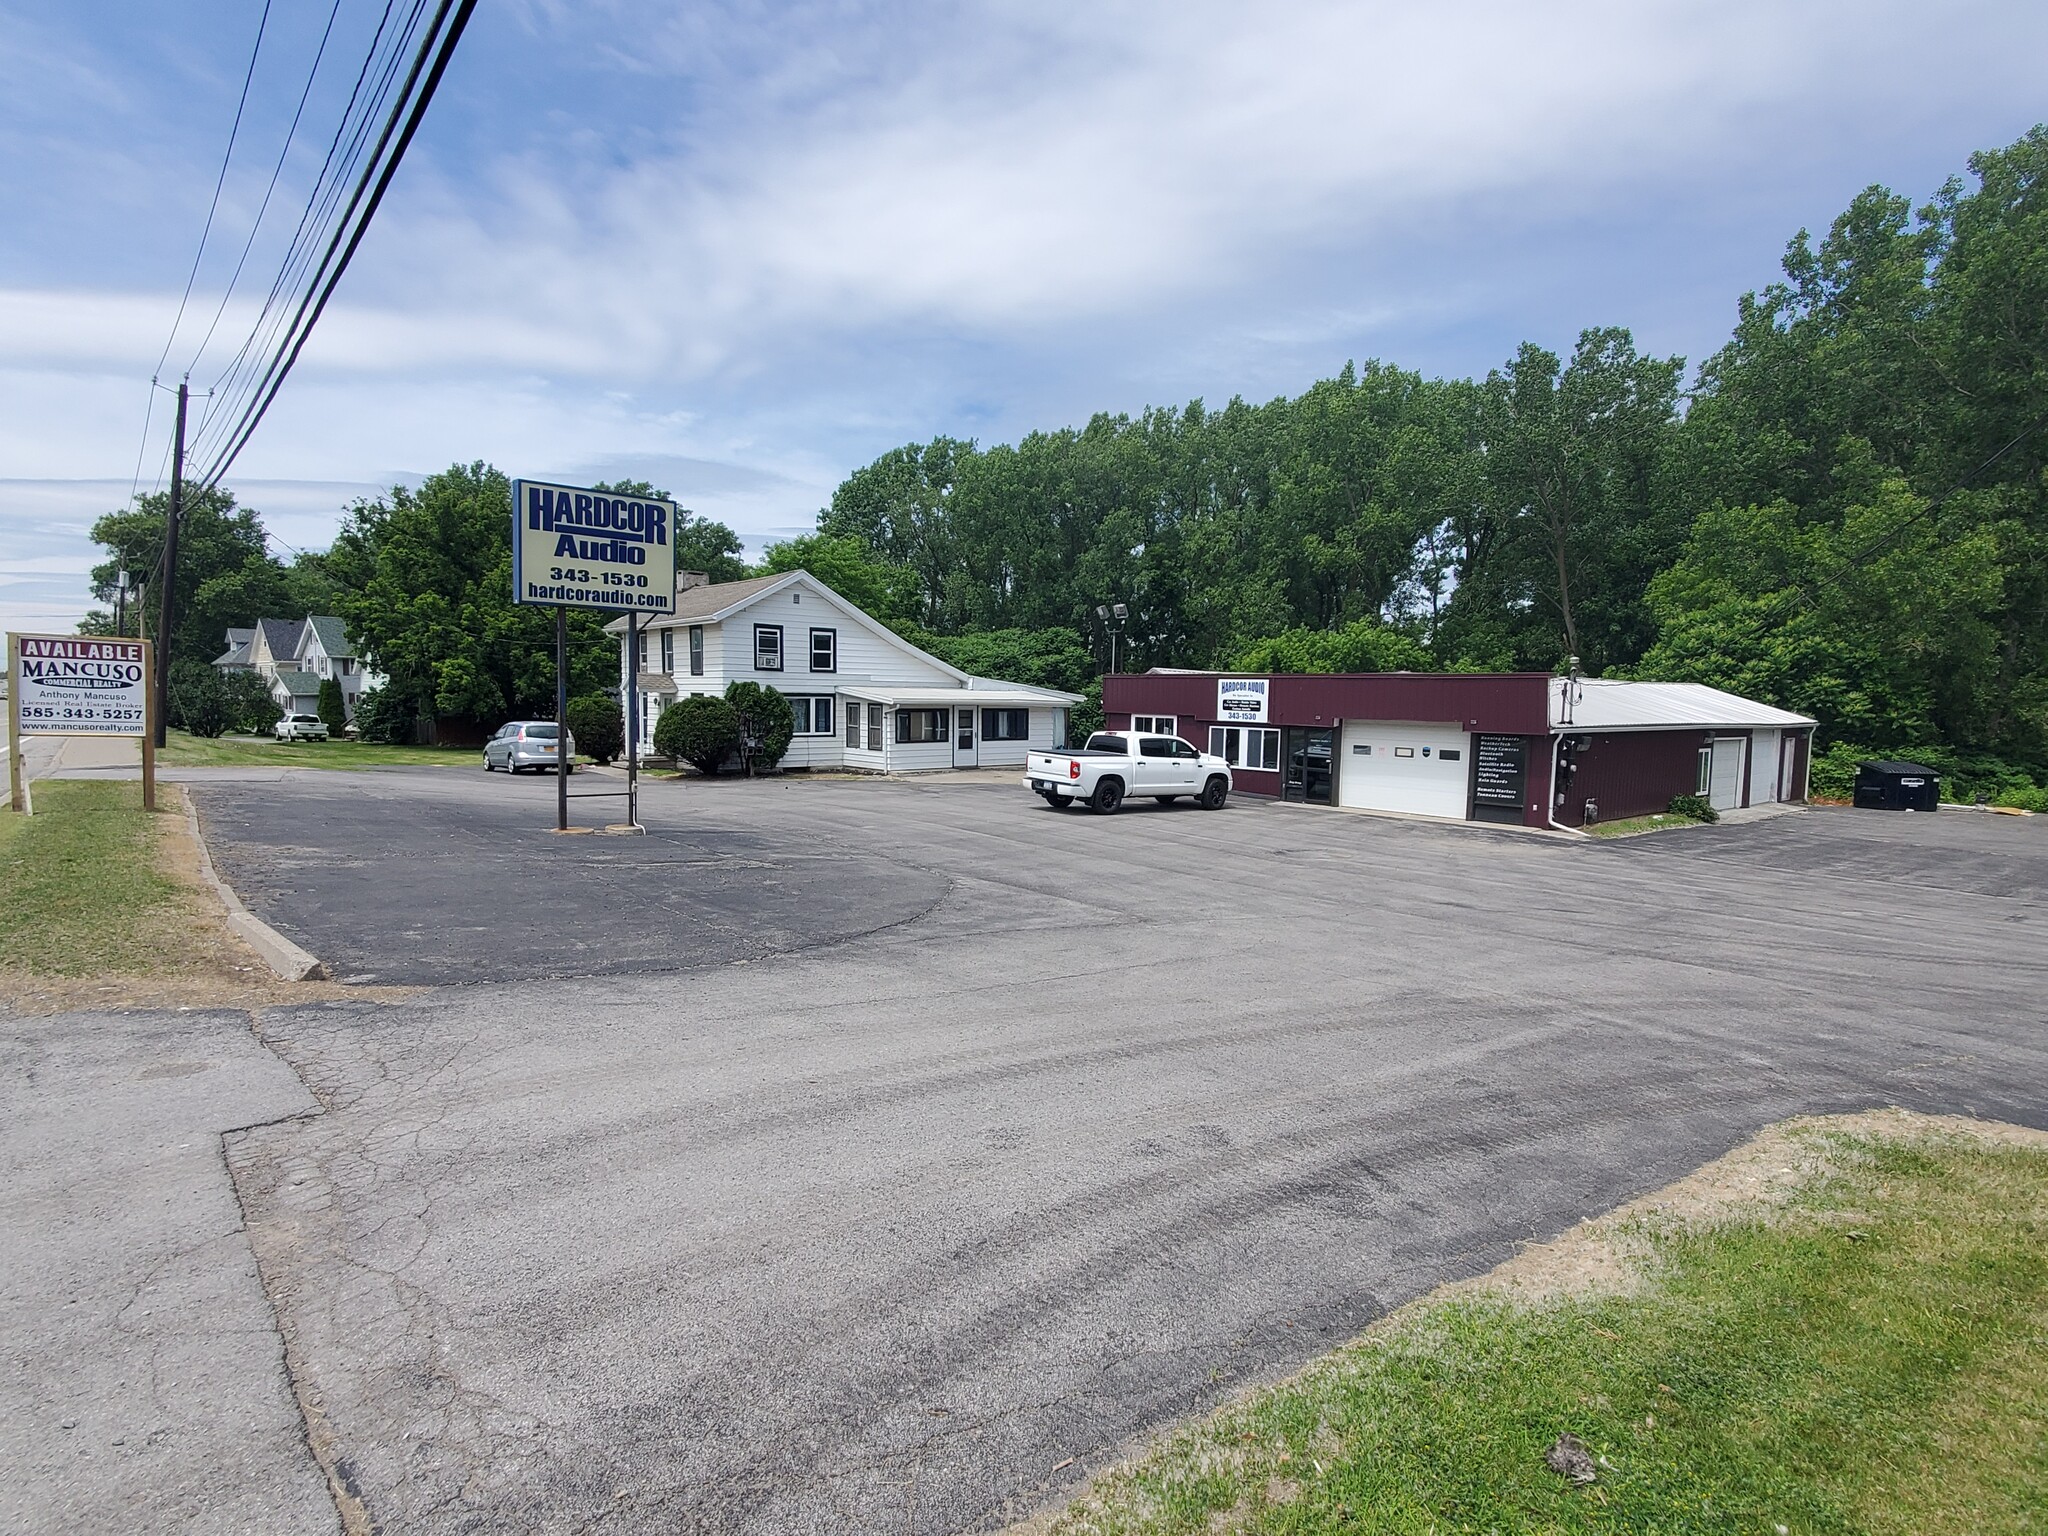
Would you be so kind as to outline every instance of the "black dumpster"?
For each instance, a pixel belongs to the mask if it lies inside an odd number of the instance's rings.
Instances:
[[[1867,761],[1859,763],[1852,804],[1859,808],[1932,812],[1938,808],[1940,782],[1938,773],[1924,765],[1900,761]]]

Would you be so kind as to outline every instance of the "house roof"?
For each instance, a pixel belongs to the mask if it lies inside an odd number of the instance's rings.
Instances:
[[[252,641],[255,633],[254,628],[238,627],[229,627],[225,632],[227,643],[232,647],[239,644],[245,646]]]
[[[215,667],[246,665],[250,662],[250,657],[253,631],[230,629],[227,633],[230,648],[212,662]]]
[[[355,655],[347,637],[343,620],[333,616],[308,616],[303,623],[317,636],[322,650],[331,658],[350,658]]]
[[[849,697],[891,706],[1040,707],[1066,706],[1081,702],[1081,695],[975,678],[969,687],[952,688],[914,684],[897,685],[864,683],[842,685],[836,691]]]
[[[257,628],[261,633],[265,647],[274,661],[283,662],[296,659],[299,653],[303,621],[262,618],[257,621]]]
[[[294,697],[318,695],[322,680],[317,674],[297,670],[280,668],[275,675],[275,682],[283,687]]]
[[[1556,677],[1550,685],[1550,719],[1553,729],[1596,731],[1701,727],[1761,728],[1813,726],[1816,722],[1808,717],[1701,684],[1633,681],[1588,678],[1578,680],[1568,723],[1564,716],[1564,691],[1570,680]]]

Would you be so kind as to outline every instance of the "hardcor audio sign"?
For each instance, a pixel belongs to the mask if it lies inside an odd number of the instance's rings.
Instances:
[[[1263,723],[1267,721],[1270,680],[1265,678],[1225,678],[1219,680],[1217,686],[1217,720],[1236,723]]]
[[[515,602],[651,613],[674,612],[675,562],[674,536],[679,510],[673,501],[523,480],[513,481],[513,568]]]
[[[145,642],[137,640],[19,635],[16,639],[19,728],[23,735],[142,735],[145,731],[147,662]]]

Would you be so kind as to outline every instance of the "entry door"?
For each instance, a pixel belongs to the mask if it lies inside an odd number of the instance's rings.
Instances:
[[[958,768],[970,768],[978,765],[975,718],[975,710],[963,707],[956,710],[957,729],[956,727],[954,766]]]
[[[1749,798],[1751,804],[1769,803],[1778,799],[1780,734],[1777,730],[1757,730],[1750,737]]]
[[[1713,743],[1709,797],[1710,803],[1716,810],[1731,810],[1740,808],[1743,770],[1747,744],[1743,738],[1722,738]]]
[[[1330,804],[1332,797],[1332,767],[1333,729],[1289,727],[1283,733],[1283,798],[1309,804]]]
[[[1797,800],[1801,786],[1796,782],[1795,770],[1798,759],[1798,737],[1785,737],[1780,750],[1779,781],[1778,799],[1785,802]]]

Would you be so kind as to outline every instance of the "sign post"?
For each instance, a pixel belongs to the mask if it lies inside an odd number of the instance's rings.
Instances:
[[[156,809],[152,644],[141,639],[10,634],[8,641],[10,683],[8,704],[10,807],[29,815],[33,804],[21,752],[23,736],[109,736],[142,738],[143,798],[145,809]]]
[[[637,629],[640,616],[675,612],[675,529],[681,511],[672,500],[518,479],[512,484],[514,602],[556,608],[557,812],[557,832],[568,832],[568,799],[623,793],[628,799],[628,828],[638,831],[634,733],[628,720],[628,789],[569,795],[567,781],[572,764],[567,716],[568,677],[567,612],[574,607],[621,613],[628,617],[628,709],[637,688]]]

